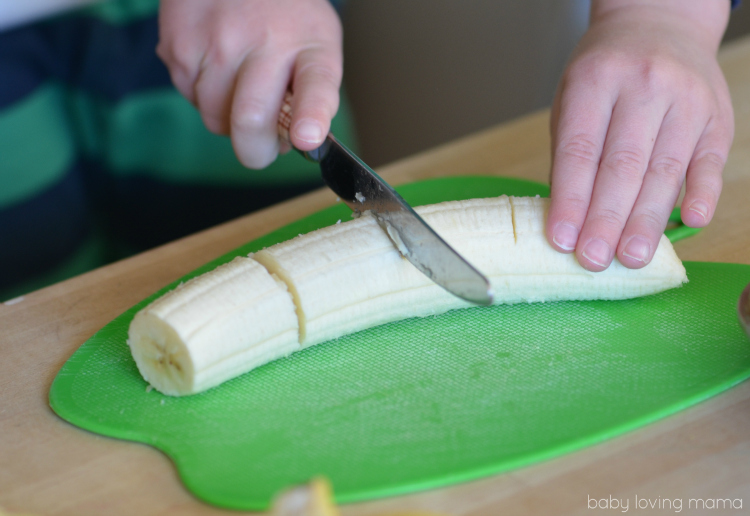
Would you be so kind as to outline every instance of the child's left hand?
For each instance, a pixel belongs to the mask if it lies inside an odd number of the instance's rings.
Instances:
[[[686,192],[682,205],[682,219],[689,227],[707,226],[714,213],[722,186],[722,173],[733,138],[733,112],[728,88],[715,57],[728,19],[730,1],[682,0],[593,0],[591,26],[580,43],[562,79],[553,106],[551,124],[553,159],[551,175],[551,203],[546,227],[548,242],[560,252],[575,252],[580,265],[593,272],[607,269],[615,255],[624,266],[637,269],[650,263],[686,177]]]

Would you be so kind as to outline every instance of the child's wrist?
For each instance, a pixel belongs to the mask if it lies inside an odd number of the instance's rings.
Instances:
[[[701,0],[592,0],[590,21],[591,25],[622,17],[634,19],[638,17],[647,17],[651,20],[655,17],[667,17],[674,22],[684,25],[693,37],[698,37],[717,51],[728,23],[731,6],[731,1]]]

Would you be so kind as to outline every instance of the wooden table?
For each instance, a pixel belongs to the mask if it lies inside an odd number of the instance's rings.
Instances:
[[[237,514],[207,506],[193,498],[181,485],[171,462],[161,453],[147,446],[101,437],[73,427],[54,415],[46,402],[51,383],[59,368],[88,337],[116,316],[157,289],[210,260],[276,228],[335,202],[334,194],[320,190],[30,294],[14,304],[0,305],[0,506],[12,511],[69,515]],[[455,486],[402,497],[344,506],[341,511],[348,516],[373,515],[409,509],[433,510],[456,515],[487,515],[588,514],[587,497],[644,498],[742,498],[745,512],[750,506],[750,381],[669,418],[605,443],[527,468]],[[394,184],[430,177],[469,174],[505,175],[547,181],[549,165],[548,111],[542,111],[380,169],[383,176]],[[744,39],[721,50],[721,62],[732,91],[736,118],[736,136],[724,176],[724,191],[712,225],[694,237],[675,244],[681,259],[750,264],[750,39]]]

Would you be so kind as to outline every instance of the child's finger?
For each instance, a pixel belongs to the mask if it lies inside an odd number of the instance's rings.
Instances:
[[[156,54],[165,64],[168,70],[172,81],[178,91],[194,105],[198,104],[195,95],[195,85],[206,46],[206,39],[205,34],[197,30],[195,21],[179,9],[185,5],[183,0],[174,1],[162,0],[160,4],[159,15],[159,40],[155,50]],[[178,30],[183,23],[187,26],[188,30]]]
[[[563,88],[560,94],[560,101],[556,104],[555,115],[552,121],[553,147],[551,178],[551,199],[546,228],[547,239],[554,248],[561,252],[571,252],[575,249],[588,209],[600,158],[612,110],[613,100],[609,94],[586,80]]]
[[[232,102],[232,96],[235,84],[237,65],[231,64],[223,66],[207,63],[201,69],[194,86],[194,97],[203,121],[208,130],[216,134],[226,135],[230,133],[230,117]]]
[[[255,55],[243,62],[238,71],[231,109],[230,127],[232,144],[239,159],[247,167],[257,169],[264,168],[274,161],[279,151],[277,122],[282,100],[287,88],[291,71],[291,63],[286,63],[277,56]]]
[[[687,169],[686,190],[681,206],[681,216],[684,223],[692,227],[704,227],[711,221],[722,189],[722,174],[727,158],[733,137],[733,122],[724,123],[716,117],[710,121],[696,146],[695,151]]]
[[[292,108],[293,118],[290,129],[290,138],[295,147],[302,150],[313,150],[322,143],[329,131],[331,121],[339,107],[339,91],[342,75],[342,59],[340,53],[340,44],[307,49],[299,54],[295,67],[292,86],[293,92]]]
[[[647,102],[639,96],[629,96],[621,95],[615,105],[603,150],[586,219],[580,233],[576,253],[579,263],[585,268],[592,271],[602,271],[610,265],[622,233],[640,190],[658,132],[668,107],[652,101]]]
[[[641,188],[617,247],[617,255],[620,262],[628,268],[640,268],[648,264],[651,260],[666,226],[673,207],[679,195],[689,161],[707,118],[706,113],[697,113],[687,105],[680,108],[674,107],[667,113],[658,134]]]

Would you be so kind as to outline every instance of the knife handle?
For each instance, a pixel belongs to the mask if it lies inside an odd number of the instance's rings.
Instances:
[[[292,111],[291,104],[292,96],[291,92],[287,91],[284,96],[278,119],[278,133],[281,140],[291,145],[291,141],[289,132],[292,118]]]
[[[292,145],[289,132],[292,118],[292,109],[291,105],[292,97],[292,93],[287,91],[284,97],[278,119],[278,132],[280,140],[288,144],[308,160],[318,163],[327,155],[330,143],[329,138],[326,138],[318,148],[310,151],[302,151],[296,148]]]

